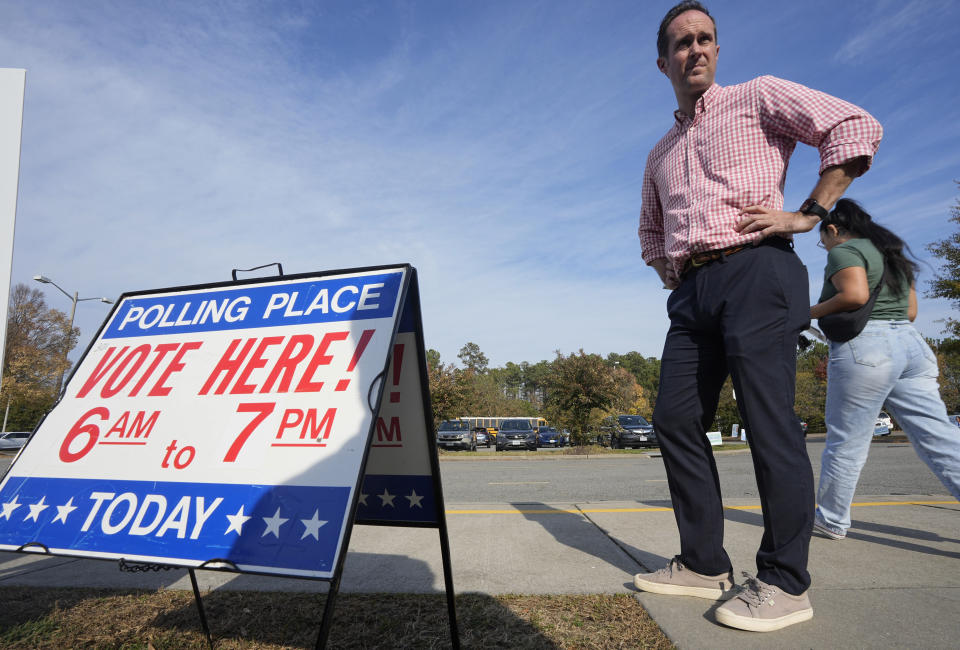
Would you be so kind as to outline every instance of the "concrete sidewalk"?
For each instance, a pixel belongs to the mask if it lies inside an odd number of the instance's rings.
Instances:
[[[857,497],[853,526],[847,540],[812,539],[810,565],[813,583],[814,620],[777,632],[759,635],[725,628],[713,622],[714,603],[699,599],[640,593],[636,596],[670,638],[683,648],[958,647],[957,614],[960,610],[960,504],[948,496]],[[632,574],[661,567],[680,549],[669,503],[607,502],[571,504],[493,504],[484,506],[447,504],[456,592],[507,593],[634,593]],[[444,589],[437,530],[357,526],[354,530],[341,587],[346,592],[436,592]],[[115,562],[0,553],[0,585],[75,586],[191,589],[184,570],[137,573],[120,573]],[[726,546],[737,570],[755,571],[753,557],[763,532],[758,500],[727,501]],[[327,583],[202,571],[197,573],[203,589],[325,591]]]

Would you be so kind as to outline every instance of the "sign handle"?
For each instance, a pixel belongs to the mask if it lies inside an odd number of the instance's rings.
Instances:
[[[277,266],[278,270],[278,276],[282,277],[284,275],[281,263],[275,262],[247,269],[232,269],[232,277],[233,281],[238,281],[237,272],[250,272],[258,270],[272,266]]]
[[[382,371],[372,380],[368,390],[367,401],[368,406],[371,412],[376,415],[378,410],[371,402],[375,386],[377,386],[378,382],[385,376],[386,370]]]

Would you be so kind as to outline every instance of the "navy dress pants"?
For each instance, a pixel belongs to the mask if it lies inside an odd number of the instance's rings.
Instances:
[[[662,452],[681,542],[680,559],[695,572],[713,575],[731,570],[731,562],[723,546],[724,518],[718,474],[712,450],[705,433],[715,416],[720,390],[728,374],[732,377],[738,406],[750,447],[762,508],[764,532],[756,558],[758,579],[799,596],[811,584],[807,564],[815,501],[812,471],[801,426],[794,410],[797,341],[801,332],[809,326],[808,273],[788,240],[772,236],[759,245],[688,272],[667,301],[670,324],[662,357],[660,382],[653,420]]]

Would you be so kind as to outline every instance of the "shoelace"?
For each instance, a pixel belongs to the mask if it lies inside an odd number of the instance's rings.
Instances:
[[[758,607],[775,594],[774,589],[770,586],[744,571],[742,574],[745,580],[740,586],[740,590],[737,597],[754,607]]]
[[[685,568],[680,559],[679,555],[673,557],[668,565],[656,571],[657,574],[668,576],[672,576],[674,571],[675,565],[678,570],[681,570]]]

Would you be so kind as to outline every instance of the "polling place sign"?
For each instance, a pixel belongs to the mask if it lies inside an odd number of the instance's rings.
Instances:
[[[397,357],[396,338],[412,268],[404,265],[124,294],[71,376],[60,403],[48,414],[0,484],[0,549],[15,550],[33,544],[55,554],[133,560],[194,567],[222,561],[241,571],[329,579],[334,575],[352,519],[367,455],[375,432],[394,451],[403,451],[398,414],[377,415],[379,396],[396,393],[411,347]],[[387,465],[375,486],[417,515],[432,495],[421,482],[407,480]]]

